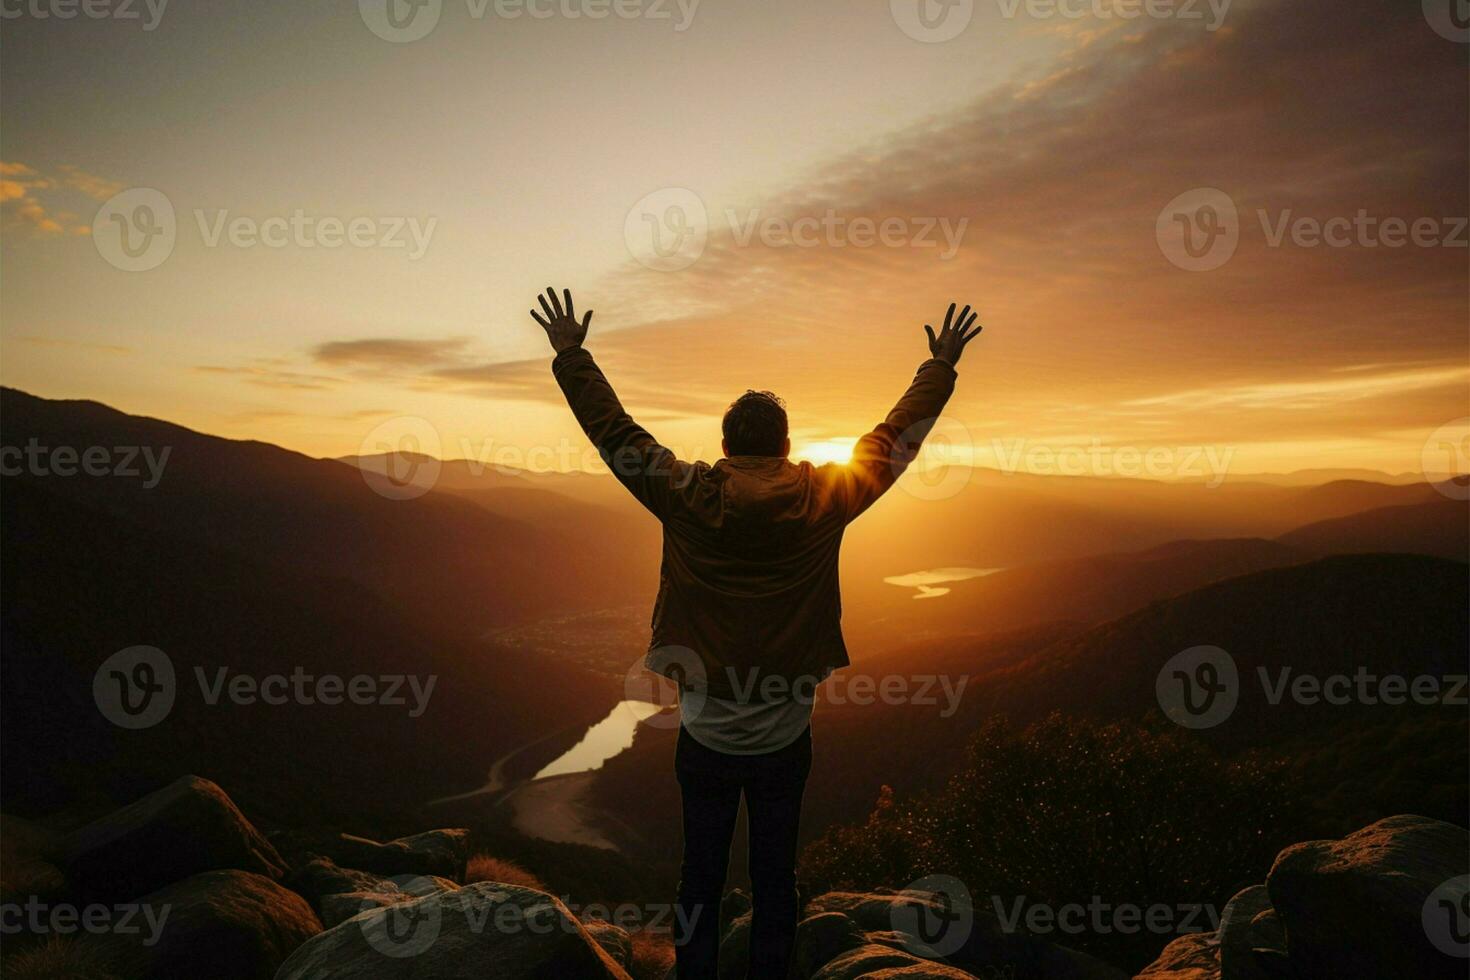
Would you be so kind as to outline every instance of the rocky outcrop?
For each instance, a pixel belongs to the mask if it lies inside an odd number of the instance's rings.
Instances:
[[[1470,934],[1470,831],[1417,815],[1388,817],[1340,840],[1311,841],[1291,846],[1278,855],[1264,885],[1253,886],[1238,893],[1226,907],[1218,933],[1185,936],[1173,941],[1137,980],[1324,980],[1347,977],[1464,980],[1470,947],[1465,937]]]
[[[524,978],[574,977],[589,980],[629,980],[628,975],[557,898],[529,888],[483,882],[362,913],[314,937],[296,950],[277,973],[277,980],[343,980],[364,977],[386,980],[432,977],[436,980],[480,980],[485,977]]]
[[[209,977],[215,980],[269,980],[297,947],[323,930],[318,918],[303,899],[265,876],[240,870],[209,871],[171,884],[138,900],[142,911],[132,922],[138,931],[116,930],[84,939],[117,977]]]
[[[980,975],[1000,973],[1024,980],[1121,980],[1127,975],[1092,956],[1044,941],[1022,930],[1006,930],[994,915],[966,904],[955,906],[935,893],[915,890],[892,893],[831,892],[808,903],[807,916],[835,913],[848,915],[867,936],[868,943],[899,948],[922,959],[941,959],[948,965]],[[921,921],[939,923],[952,922],[960,930],[947,942],[913,935]]]
[[[338,866],[366,871],[383,876],[410,875],[443,877],[459,883],[464,880],[468,854],[469,831],[461,828],[433,830],[383,843],[345,833],[319,842],[310,848],[316,854],[329,858]]]
[[[631,966],[633,957],[633,940],[627,931],[611,923],[596,918],[583,920],[583,927],[598,945],[620,966],[626,970]]]
[[[86,900],[127,901],[202,872],[229,869],[251,872],[277,881],[287,869],[274,847],[257,831],[223,791],[211,781],[197,776],[185,776],[165,787],[74,831],[59,841],[52,857],[74,890]]]
[[[1443,915],[1443,940],[1465,935],[1466,911],[1452,900],[1438,910],[1425,911],[1440,886],[1470,873],[1470,836],[1464,828],[1423,817],[1403,815],[1386,818],[1340,840],[1314,841],[1291,846],[1279,854],[1266,881],[1271,900],[1286,933],[1288,955],[1300,973],[1310,976],[1395,976],[1465,980],[1464,940],[1458,958],[1437,946],[1430,930],[1440,925],[1433,917],[1436,912]]]

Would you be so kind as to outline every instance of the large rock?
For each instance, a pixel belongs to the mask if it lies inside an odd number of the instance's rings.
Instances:
[[[1268,889],[1263,885],[1255,885],[1242,890],[1228,902],[1221,916],[1218,933],[1220,969],[1225,980],[1269,980],[1271,975],[1255,950],[1263,943],[1257,932],[1256,919],[1271,910]]]
[[[364,976],[380,980],[482,980],[487,977],[598,980],[629,980],[627,972],[601,947],[559,900],[543,892],[516,886],[482,882],[360,914],[320,934],[299,948],[280,968],[276,980],[355,980]]]
[[[831,892],[813,899],[806,908],[808,916],[834,912],[846,914],[871,936],[888,933],[906,934],[910,940],[907,952],[929,959],[937,949],[949,964],[980,975],[1004,973],[1018,980],[1125,980],[1126,973],[1083,953],[1049,943],[1020,929],[1007,932],[995,915],[967,904],[953,905],[931,892],[911,890],[894,893]],[[951,922],[941,937],[922,942],[912,938],[920,921],[935,923]],[[951,927],[962,930],[956,935],[949,934]]]
[[[59,841],[53,856],[72,886],[84,900],[127,901],[177,881],[206,871],[236,869],[279,880],[287,870],[284,860],[215,783],[197,776],[187,776],[73,832]]]
[[[811,980],[855,980],[866,977],[900,980],[975,980],[974,974],[937,962],[918,957],[903,951],[880,945],[864,945],[843,953],[828,963],[812,976]]]
[[[627,931],[607,921],[594,918],[583,920],[583,927],[598,945],[620,966],[626,969],[631,967],[633,956],[633,940]]]
[[[433,830],[383,843],[343,833],[313,848],[342,867],[358,869],[385,876],[404,875],[437,876],[460,882],[464,880],[468,854],[469,831],[461,828]]]
[[[843,913],[830,912],[806,917],[799,923],[796,935],[793,960],[797,977],[808,977],[843,952],[867,944],[866,935],[856,922]]]
[[[1218,936],[1214,933],[1195,933],[1183,935],[1168,944],[1157,959],[1136,976],[1135,980],[1219,980],[1221,973]]]
[[[404,903],[427,895],[459,889],[459,885],[447,879],[433,876],[397,876],[379,879],[371,886],[360,890],[323,896],[320,900],[318,912],[325,926],[331,928],[364,911]]]
[[[129,980],[136,978],[210,977],[214,980],[270,980],[292,952],[323,930],[317,917],[301,897],[259,874],[226,869],[196,875],[145,896],[138,903],[144,910],[131,921],[137,932],[114,931],[84,938],[116,976]]]
[[[1420,816],[1402,815],[1386,818],[1340,840],[1313,841],[1291,846],[1279,854],[1266,881],[1272,903],[1285,929],[1289,959],[1303,977],[1413,977],[1420,980],[1442,977],[1465,980],[1466,961],[1436,947],[1428,927],[1440,925],[1424,911],[1439,888],[1470,872],[1470,834],[1463,828]],[[1444,910],[1446,915],[1460,915],[1453,903]]]

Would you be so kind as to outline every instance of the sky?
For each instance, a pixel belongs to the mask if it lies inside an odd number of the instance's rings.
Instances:
[[[528,312],[545,286],[568,287],[594,315],[588,344],[635,416],[683,456],[717,458],[720,411],[746,388],[773,389],[787,400],[797,452],[825,459],[881,420],[927,354],[924,332],[953,300],[974,305],[986,330],[965,354],[944,429],[953,458],[989,465],[1067,449],[1131,450],[1183,461],[1192,446],[1228,451],[1239,473],[1327,467],[1463,471],[1470,451],[1470,72],[1470,44],[1428,4],[1356,0],[1156,0],[1149,17],[1135,0],[701,0],[335,0],[323,3],[95,0],[89,17],[56,0],[5,0],[0,44],[0,382],[49,398],[89,398],[227,437],[261,439],[321,457],[406,448],[550,469],[594,465],[549,373],[550,351]]]

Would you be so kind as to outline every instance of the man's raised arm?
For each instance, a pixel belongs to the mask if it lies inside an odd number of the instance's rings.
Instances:
[[[532,310],[530,315],[543,327],[554,350],[553,373],[580,425],[614,475],[648,510],[661,519],[667,514],[672,489],[687,485],[690,465],[676,460],[673,453],[661,445],[629,416],[591,354],[582,347],[593,311],[588,310],[580,323],[576,319],[570,290],[564,290],[565,306],[550,287],[545,296],[537,296],[544,316]]]
[[[921,365],[911,385],[882,423],[858,441],[846,470],[849,474],[847,500],[848,520],[854,519],[891,487],[912,461],[953,391],[956,378],[955,367],[967,343],[982,331],[983,327],[974,325],[977,315],[966,305],[956,318],[956,307],[951,303],[939,334],[926,323],[931,357]]]

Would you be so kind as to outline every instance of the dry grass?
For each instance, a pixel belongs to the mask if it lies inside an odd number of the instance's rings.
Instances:
[[[0,972],[8,980],[117,980],[118,976],[109,970],[106,962],[95,950],[68,937],[51,935],[43,942],[30,948],[5,957]]]
[[[633,947],[632,960],[629,971],[634,980],[663,980],[673,965],[675,957],[671,934],[666,931],[652,932],[641,930],[631,933]]]
[[[481,853],[471,857],[468,862],[465,877],[465,884],[485,881],[525,887],[541,891],[548,891],[547,886],[533,874],[514,862],[497,858],[489,854]]]

